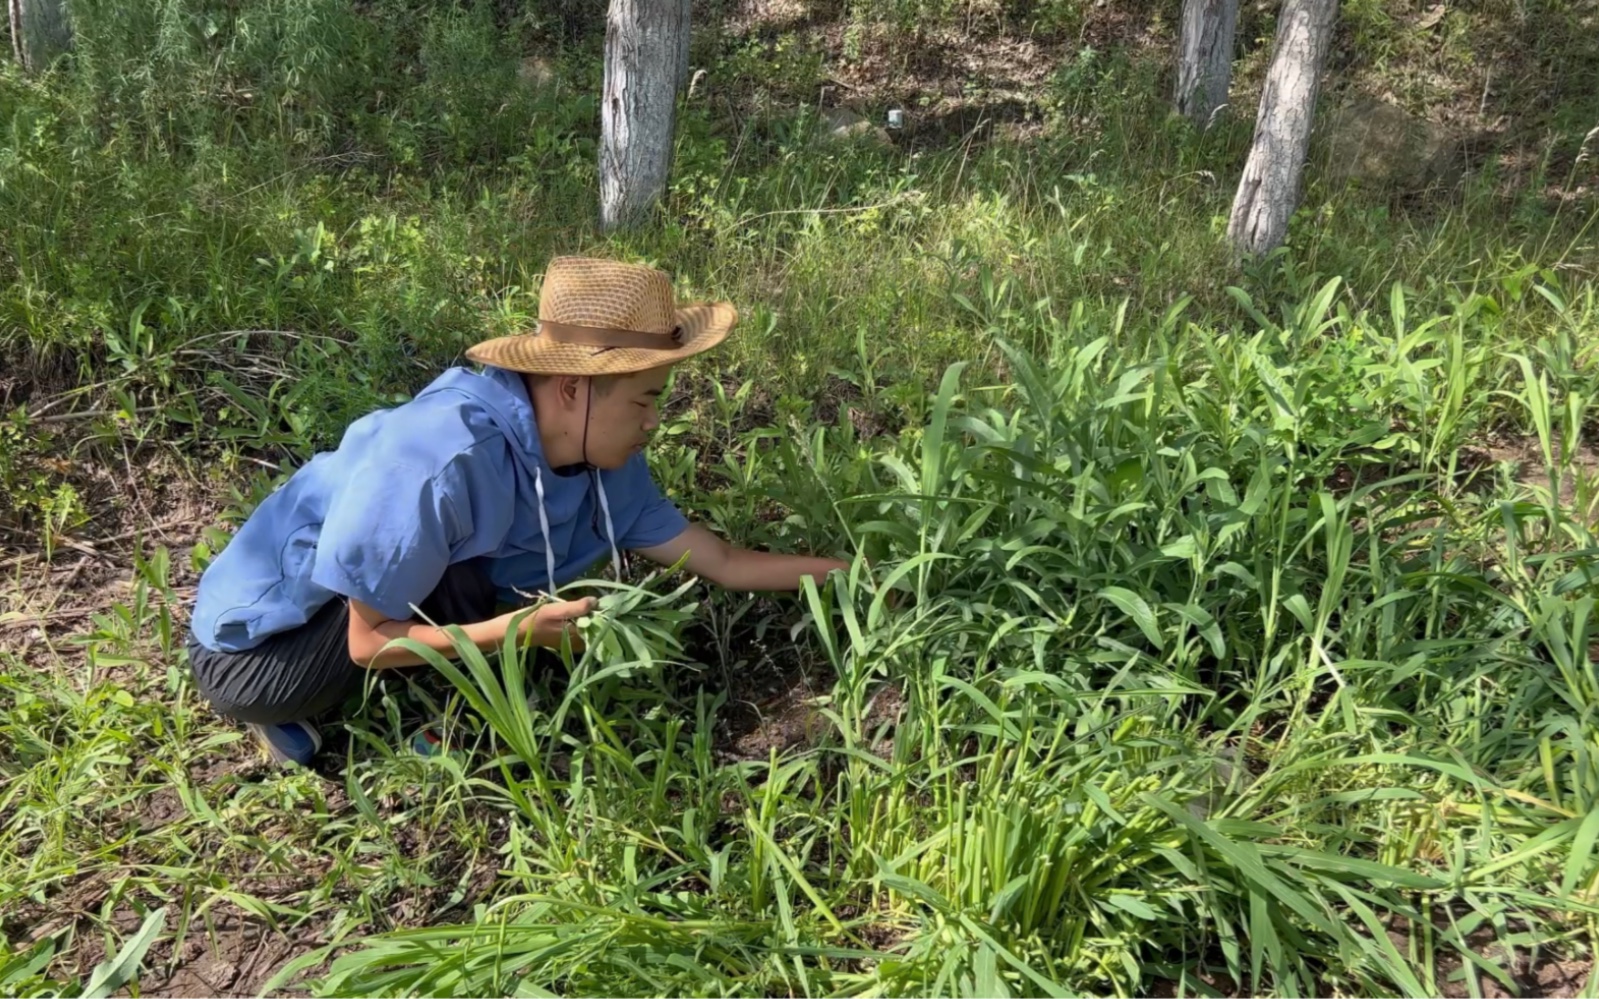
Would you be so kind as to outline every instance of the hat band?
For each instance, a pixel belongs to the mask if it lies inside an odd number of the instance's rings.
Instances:
[[[681,325],[668,332],[653,333],[641,331],[592,327],[541,320],[539,332],[553,340],[564,343],[609,348],[628,348],[662,350],[679,350],[683,344],[683,329]]]

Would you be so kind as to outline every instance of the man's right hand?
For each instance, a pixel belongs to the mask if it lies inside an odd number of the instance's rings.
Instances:
[[[574,650],[583,650],[584,644],[575,623],[580,618],[593,613],[597,605],[596,597],[588,597],[577,600],[552,602],[538,607],[533,614],[526,616],[521,623],[521,634],[528,644],[558,649],[562,645],[563,631],[570,636],[571,645]]]
[[[450,659],[457,658],[458,651],[446,631],[412,619],[397,621],[388,619],[374,609],[351,598],[348,643],[351,660],[367,668],[387,668],[418,665],[426,660],[404,648],[387,646],[396,638],[412,639]],[[598,600],[589,597],[573,601],[557,601],[540,606],[529,615],[523,609],[480,622],[460,626],[468,641],[482,651],[498,648],[509,630],[517,626],[521,644],[560,648],[564,630],[570,635],[574,651],[585,647],[574,621],[594,611]],[[518,612],[525,615],[519,623],[513,620]]]

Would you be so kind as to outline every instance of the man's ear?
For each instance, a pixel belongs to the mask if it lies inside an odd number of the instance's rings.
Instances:
[[[562,404],[572,407],[576,407],[583,396],[583,377],[575,375],[560,375],[557,382],[557,392]]]

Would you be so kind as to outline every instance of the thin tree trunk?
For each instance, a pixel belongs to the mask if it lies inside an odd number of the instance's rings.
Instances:
[[[1175,103],[1178,111],[1203,130],[1211,126],[1216,113],[1228,102],[1239,0],[1183,0],[1178,73]]]
[[[1284,243],[1291,215],[1297,207],[1321,77],[1337,14],[1337,0],[1285,0],[1275,42],[1275,49],[1261,98],[1253,140],[1232,208],[1227,235],[1238,257],[1267,253]]]
[[[677,88],[687,27],[683,0],[610,0],[605,43],[600,154],[601,225],[605,231],[635,225],[645,220],[665,189],[672,157]]]
[[[27,72],[37,72],[47,68],[53,59],[67,50],[71,44],[71,31],[64,0],[7,0],[14,55]]]

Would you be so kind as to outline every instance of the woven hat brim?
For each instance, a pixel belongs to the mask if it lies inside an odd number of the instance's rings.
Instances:
[[[598,347],[560,342],[536,333],[508,335],[481,342],[466,350],[466,357],[475,362],[518,372],[553,375],[594,375],[625,374],[681,362],[716,346],[726,339],[739,318],[735,307],[725,302],[686,303],[674,313],[683,330],[681,347],[674,350],[622,347]]]

